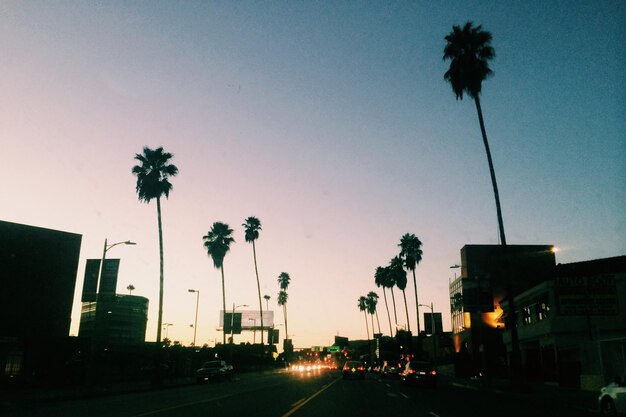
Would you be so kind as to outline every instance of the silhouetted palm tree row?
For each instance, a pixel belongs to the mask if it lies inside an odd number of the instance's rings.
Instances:
[[[364,312],[365,318],[366,329],[368,340],[370,339],[369,333],[369,329],[367,320],[367,316],[369,313],[371,318],[372,334],[373,338],[376,333],[374,325],[374,315],[376,315],[376,319],[378,324],[378,333],[381,333],[380,324],[378,318],[377,309],[377,305],[379,296],[373,291],[371,291],[365,296],[359,296],[357,307],[358,306],[359,310]]]
[[[287,290],[289,286],[291,278],[290,278],[289,274],[285,272],[281,272],[278,277],[278,281],[280,289],[277,300],[278,301],[278,305],[283,307],[284,318],[285,332],[285,339],[288,339],[287,311],[286,307],[288,298]]]
[[[174,155],[164,151],[162,147],[154,149],[144,146],[142,154],[136,154],[135,159],[140,163],[132,168],[132,173],[137,177],[136,190],[140,201],[148,203],[155,198],[157,205],[160,259],[160,280],[159,305],[157,327],[157,344],[161,342],[161,336],[163,309],[164,266],[162,225],[161,214],[161,196],[168,198],[173,186],[168,180],[178,174],[178,168],[170,162]],[[211,228],[203,238],[203,244],[216,269],[220,269],[222,282],[222,295],[223,311],[226,312],[225,280],[224,275],[224,258],[230,249],[230,245],[236,241],[232,238],[233,230],[227,224],[220,222],[214,222]],[[245,230],[245,241],[252,243],[253,255],[259,302],[259,309],[261,316],[261,328],[264,327],[263,311],[255,243],[262,229],[260,220],[253,215],[245,219],[243,226]],[[281,291],[278,300],[278,304],[283,307],[285,314],[285,326],[287,331],[286,305],[287,297],[286,290],[289,284],[289,274],[281,273],[279,280]],[[222,342],[226,343],[226,334],[224,333]],[[263,335],[260,341],[263,345]]]
[[[383,295],[389,322],[389,330],[392,337],[395,333],[392,323],[387,300],[386,290],[389,289],[391,293],[393,306],[395,327],[397,330],[398,324],[397,312],[394,291],[394,287],[398,288],[402,291],[405,308],[407,327],[407,331],[411,330],[405,290],[407,285],[407,279],[405,267],[413,272],[416,306],[419,304],[418,300],[415,270],[422,258],[421,241],[413,234],[407,234],[403,235],[398,246],[401,248],[400,254],[390,260],[388,266],[384,267],[381,266],[377,267],[374,275],[375,284],[383,289]],[[417,327],[418,334],[420,329],[419,322],[419,310],[417,310]]]

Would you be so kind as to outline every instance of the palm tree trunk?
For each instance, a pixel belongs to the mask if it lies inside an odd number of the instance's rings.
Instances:
[[[397,326],[398,321],[397,318],[396,306],[394,293],[393,291],[393,287],[391,287],[390,290],[392,297],[394,314],[395,324]],[[396,326],[396,331],[397,331],[397,327]],[[392,332],[392,336],[393,338],[393,334]]]
[[[285,339],[287,339],[289,338],[288,335],[287,316],[286,303],[285,305],[284,303],[283,308],[284,315],[285,327]]]
[[[367,338],[368,342],[370,340],[369,331],[369,327],[367,319],[367,314],[366,310],[363,310],[364,312],[366,326]]]
[[[393,332],[388,305],[386,294],[385,287],[383,287],[383,292],[386,309],[387,315],[388,315],[388,319],[390,331],[390,336],[393,337]]]
[[[503,256],[505,260],[505,270],[508,277],[506,281],[506,296],[509,301],[509,311],[516,312],[515,295],[512,282],[512,275],[510,269],[510,262],[507,251],[507,245],[503,223],[503,219],[495,172],[486,133],[479,97],[478,94],[474,99],[478,115],[480,127],[487,156],[494,194],[500,238],[500,242],[503,247]],[[515,320],[510,321],[512,352],[511,357],[511,377],[514,382],[520,377],[521,355],[519,344],[519,338],[517,328],[517,324]]]
[[[500,234],[500,243],[503,247],[503,251],[502,255],[505,263],[505,273],[507,274],[506,287],[506,297],[509,301],[509,311],[516,312],[515,295],[513,288],[513,277],[511,271],[510,261],[508,254],[506,240],[506,236],[504,232],[504,222],[502,219],[502,209],[500,205],[500,194],[498,191],[498,184],[496,181],[496,174],[491,157],[491,153],[483,119],[483,112],[480,104],[480,100],[477,95],[474,100],[478,114],[478,122],[480,125],[480,131],[483,136],[483,141],[487,155],[487,161],[489,164],[489,173],[491,176],[491,183],[493,187],[493,194],[496,201],[496,213],[498,217],[498,227]],[[511,320],[508,324],[511,330],[511,379],[515,382],[520,375],[521,358],[521,354],[519,346],[519,336],[517,332],[517,324],[515,320]],[[515,314],[510,314],[509,317],[515,317]]]
[[[157,327],[157,334],[156,338],[157,346],[160,346],[161,338],[162,319],[163,313],[163,302],[164,280],[164,265],[163,246],[162,223],[161,216],[161,212],[160,197],[156,197],[157,206],[158,222],[159,243],[160,259],[160,276],[159,299]]]
[[[226,330],[225,332],[226,325],[226,321],[225,323],[226,318],[225,314],[226,314],[225,292],[225,285],[224,272],[223,261],[220,269],[221,271],[222,284],[223,300],[223,315],[224,319],[223,334],[223,344],[226,345]]]
[[[415,295],[416,310],[417,324],[417,335],[419,335],[420,331],[420,324],[419,305],[417,291],[416,278],[415,269],[412,270],[413,274],[413,276]]]
[[[378,329],[378,333],[382,335],[380,326],[379,317],[377,311],[378,310],[375,310],[377,325]]]
[[[478,95],[474,99],[478,115],[480,127],[487,156],[490,174],[493,188],[496,206],[498,223],[499,229],[500,241],[503,246],[506,246],[506,241],[503,223],[500,201],[495,172],[485,129],[480,101]],[[507,298],[512,299],[509,295]]]
[[[255,244],[254,239],[252,242],[255,270],[257,282],[258,293],[260,309],[261,321],[261,343],[263,346],[263,328],[264,326],[263,317],[262,302],[260,288],[260,284],[257,265],[256,255]]]
[[[407,329],[410,333],[411,330],[410,327],[410,323],[408,311],[408,306],[407,304],[405,290],[402,290],[404,300],[405,308],[407,323]]]
[[[372,333],[372,339],[374,339],[375,332],[374,321],[374,314],[371,314]]]

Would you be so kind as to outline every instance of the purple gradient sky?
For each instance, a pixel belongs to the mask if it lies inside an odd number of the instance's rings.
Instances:
[[[165,147],[180,170],[170,197],[163,205],[165,252],[165,322],[173,323],[168,336],[187,344],[192,340],[195,297],[187,288],[201,290],[198,344],[222,339],[217,327],[221,298],[220,276],[203,250],[201,238],[216,220],[233,226],[236,241],[225,261],[227,303],[256,305],[257,298],[251,246],[244,241],[242,223],[250,214],[261,218],[263,229],[257,246],[261,286],[282,323],[282,312],[276,308],[277,275],[284,270],[293,277],[289,293],[289,328],[296,346],[326,345],[338,334],[351,338],[365,338],[364,320],[356,305],[359,296],[375,289],[373,270],[397,254],[400,235],[414,232],[423,242],[424,258],[417,271],[420,300],[443,312],[445,330],[450,328],[448,283],[464,243],[494,244],[498,239],[493,195],[473,102],[457,101],[443,77],[447,64],[442,61],[443,37],[456,25],[471,19],[493,33],[497,56],[492,65],[496,75],[484,83],[482,102],[501,194],[507,239],[514,244],[553,244],[561,248],[556,262],[571,262],[626,254],[626,36],[626,2],[515,2],[345,2],[86,2],[4,1],[0,7],[0,145],[5,180],[0,219],[83,234],[71,332],[77,334],[85,258],[100,258],[104,239],[114,242],[131,239],[139,245],[112,249],[107,256],[122,258],[118,292],[133,283],[136,293],[151,299],[147,339],[155,338],[158,289],[158,244],[155,206],[138,203],[131,168],[143,145]],[[407,291],[410,311],[414,311],[413,294]],[[400,324],[405,323],[402,306],[398,305]]]

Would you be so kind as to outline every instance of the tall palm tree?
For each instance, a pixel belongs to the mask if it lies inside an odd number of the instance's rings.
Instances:
[[[286,304],[287,302],[287,294],[286,290],[288,289],[291,279],[288,273],[284,272],[281,272],[278,277],[278,281],[280,289],[278,303],[279,306],[283,306],[283,310],[285,323],[285,339],[288,339],[287,316]]]
[[[158,346],[161,341],[161,335],[163,308],[164,268],[163,243],[161,204],[160,200],[162,196],[169,197],[169,194],[173,187],[169,180],[170,177],[175,177],[178,173],[178,168],[169,162],[173,157],[172,153],[165,152],[161,146],[153,150],[147,146],[143,148],[143,153],[135,155],[134,159],[139,161],[139,165],[133,166],[132,173],[137,177],[136,186],[136,191],[139,201],[149,203],[152,199],[156,199],[157,208],[160,262],[160,272],[159,301],[156,342]]]
[[[281,289],[278,294],[277,301],[278,305],[283,307],[284,320],[285,328],[285,339],[289,339],[288,338],[287,313],[286,306],[288,298],[288,294],[285,290]]]
[[[423,253],[421,248],[422,242],[413,234],[407,233],[401,237],[399,247],[401,248],[400,257],[403,259],[404,265],[407,269],[411,270],[413,274],[413,279],[415,294],[416,311],[417,321],[417,334],[420,334],[420,321],[419,308],[418,295],[416,281],[416,266],[421,262]]]
[[[379,318],[377,312],[377,305],[379,296],[378,296],[376,292],[372,291],[371,291],[367,294],[368,304],[368,311],[372,316],[372,327],[373,331],[372,334],[374,335],[375,334],[373,321],[374,314],[376,317],[376,319],[378,327],[378,333],[380,334],[381,332]]]
[[[214,222],[211,228],[205,236],[203,236],[204,246],[207,251],[208,256],[212,257],[214,267],[221,270],[223,301],[223,312],[226,313],[225,290],[224,268],[223,263],[225,256],[230,249],[230,245],[235,241],[232,235],[233,231],[227,224],[220,222]],[[223,330],[223,343],[226,344],[226,332]]]
[[[480,95],[483,81],[493,74],[488,62],[495,57],[495,50],[490,44],[492,37],[491,33],[483,30],[481,25],[474,27],[472,22],[468,22],[462,27],[454,25],[451,33],[445,36],[446,43],[443,58],[450,61],[449,69],[444,73],[444,79],[450,83],[457,99],[463,99],[463,94],[467,93],[474,101],[478,115],[480,127],[487,157],[495,199],[501,244],[506,246],[506,241],[497,183],[484,123],[480,100]]]
[[[260,289],[260,284],[258,271],[257,264],[256,254],[255,243],[259,236],[259,231],[262,230],[260,220],[253,216],[251,216],[245,219],[245,223],[242,225],[245,229],[245,241],[251,243],[252,243],[254,262],[257,284],[259,302],[261,319],[261,343],[263,346],[263,331],[264,323],[263,318],[262,301]]]
[[[408,312],[408,308],[407,304],[405,291],[407,283],[406,271],[404,270],[403,263],[401,258],[397,256],[392,259],[389,266],[395,285],[402,291],[404,300],[405,308],[407,323],[407,330],[410,331],[410,322]]]
[[[503,247],[503,256],[508,264],[507,245],[497,183],[485,127],[480,100],[480,95],[482,88],[482,82],[494,73],[489,67],[489,61],[495,57],[495,51],[491,44],[492,37],[491,33],[483,30],[481,25],[474,27],[472,22],[468,22],[462,28],[454,24],[452,30],[445,38],[445,43],[443,59],[450,60],[449,70],[444,73],[444,79],[450,83],[457,100],[463,98],[463,93],[467,93],[474,101],[478,116],[480,128],[487,157],[496,206],[500,242]],[[511,375],[515,380],[520,374],[521,352],[519,346],[519,340],[516,322],[511,319],[510,324],[512,348],[511,363]],[[506,283],[506,295],[509,302],[509,311],[516,311],[515,298],[510,272]]]
[[[367,335],[367,339],[370,340],[369,331],[369,327],[367,319],[368,307],[368,301],[367,297],[363,296],[360,296],[358,300],[358,306],[359,310],[364,312],[365,320]]]
[[[390,334],[393,338],[393,331],[391,322],[389,309],[385,289],[387,288],[388,276],[388,272],[387,268],[378,266],[376,269],[375,274],[375,283],[378,287],[382,287],[386,310],[388,317],[389,324]]]

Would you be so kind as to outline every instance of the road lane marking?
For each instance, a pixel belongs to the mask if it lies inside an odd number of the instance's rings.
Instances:
[[[478,387],[474,386],[461,384],[459,383],[453,382],[451,385],[456,387],[463,388],[467,389],[478,390]]]
[[[400,395],[407,399],[410,398],[408,396],[403,393],[400,393]]]
[[[391,385],[386,383],[385,385],[389,388],[391,388]]]
[[[298,405],[294,407],[286,413],[281,416],[284,417],[288,417],[290,416],[301,408],[309,402],[331,386],[335,383],[341,379],[339,378],[336,379],[330,383],[325,385],[318,391],[312,395],[302,401]]]
[[[267,385],[260,387],[229,394],[223,395],[217,397],[205,399],[198,401],[194,401],[167,407],[162,408],[134,415],[133,417],[142,417],[154,415],[173,410],[199,404],[207,403],[224,399],[238,395],[267,389],[273,387],[281,385],[280,383],[274,383],[276,384]]]
[[[439,417],[437,414],[431,411],[430,413],[429,411],[429,415],[433,416],[434,417]]]
[[[292,407],[294,407],[301,403],[301,402],[305,400],[305,398],[302,398],[296,402],[292,404]]]

